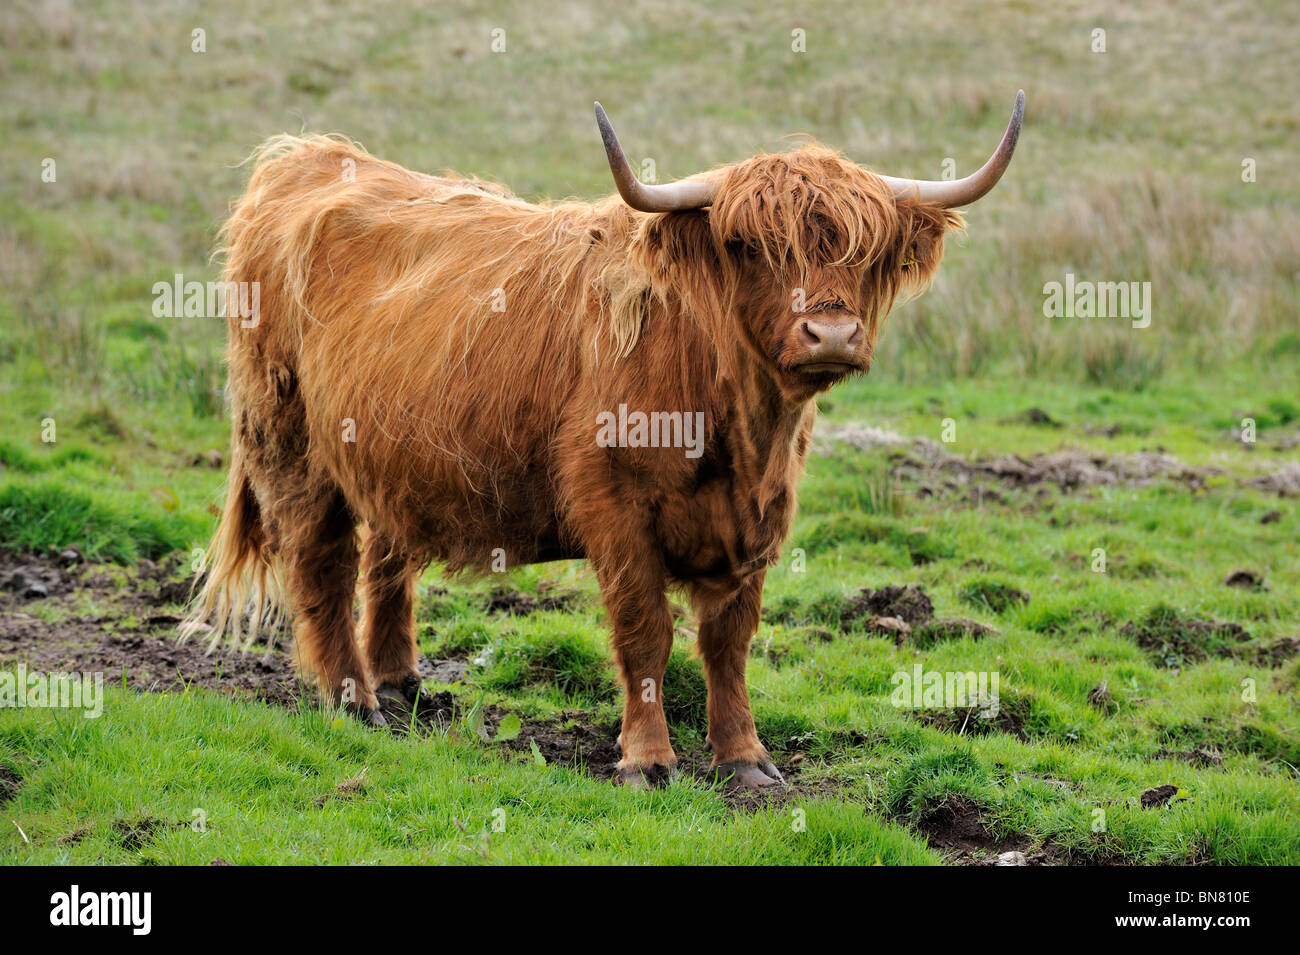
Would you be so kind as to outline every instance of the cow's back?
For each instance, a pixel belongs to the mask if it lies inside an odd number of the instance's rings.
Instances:
[[[227,281],[259,282],[261,308],[255,328],[230,320],[231,390],[237,425],[247,415],[262,427],[302,428],[305,453],[333,478],[357,514],[417,551],[458,564],[487,564],[496,548],[521,561],[565,549],[558,536],[551,448],[567,402],[579,385],[583,264],[590,207],[537,208],[478,182],[421,175],[373,158],[341,140],[317,139],[268,146],[226,228]]]

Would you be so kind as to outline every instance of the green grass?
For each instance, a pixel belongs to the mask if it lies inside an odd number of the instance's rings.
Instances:
[[[7,862],[203,865],[217,857],[239,864],[445,864],[608,863],[927,864],[935,860],[917,837],[853,804],[813,799],[788,807],[735,815],[708,790],[690,784],[643,795],[620,790],[570,769],[505,762],[492,750],[435,737],[414,744],[314,710],[299,714],[192,693],[170,696],[138,696],[109,689],[104,718],[92,720],[22,711],[0,723],[0,763],[23,775],[24,784],[3,814],[20,822],[30,847],[12,824],[0,837],[0,858]],[[805,828],[796,827],[794,809],[802,810]]]
[[[22,551],[40,551],[77,546],[86,558],[133,562],[140,558],[156,558],[184,548],[207,528],[203,515],[167,513],[170,500],[165,489],[157,489],[163,501],[150,501],[141,495],[119,492],[93,494],[69,489],[65,484],[49,479],[35,483],[12,483],[0,488],[0,538],[9,548]]]
[[[97,722],[54,711],[0,710],[0,764],[23,782],[0,808],[0,862],[683,862],[937,862],[914,827],[945,798],[968,799],[994,831],[1053,846],[1075,861],[1300,863],[1300,662],[1267,667],[1211,626],[1197,646],[1138,638],[1178,620],[1240,625],[1249,651],[1300,633],[1297,504],[1242,484],[1293,462],[1300,433],[1299,208],[1290,172],[1297,128],[1293,64],[1300,10],[1279,0],[1241,11],[1205,0],[1153,9],[924,2],[897,16],[859,5],[801,10],[684,3],[662,18],[610,2],[554,8],[517,2],[398,3],[380,18],[354,2],[268,10],[242,0],[200,14],[140,16],[119,0],[101,0],[65,16],[56,5],[15,2],[0,12],[0,463],[0,546],[36,551],[73,546],[118,568],[207,545],[225,473],[207,460],[226,451],[221,322],[155,316],[154,282],[215,277],[214,232],[248,172],[237,165],[265,136],[284,131],[344,131],[381,156],[430,172],[449,167],[506,183],[525,197],[606,195],[612,188],[589,108],[600,97],[636,160],[653,157],[661,181],[789,143],[784,134],[805,131],[886,173],[937,178],[949,156],[963,175],[993,147],[1018,86],[1028,91],[1026,126],[1012,171],[951,243],[936,287],[891,316],[870,376],[827,395],[786,558],[771,572],[749,674],[759,734],[782,761],[801,756],[800,793],[789,805],[741,812],[693,782],[642,795],[461,737],[390,738],[330,718],[194,693],[145,696],[115,690]],[[583,564],[568,562],[478,581],[426,577],[418,612],[422,652],[474,661],[458,702],[605,728],[618,721],[618,697],[596,585]],[[969,461],[1079,449],[1100,456],[1170,453],[1204,476],[1080,489],[939,486],[943,475],[910,476],[899,457],[918,438]],[[891,676],[920,662],[929,671],[997,671],[1007,721],[958,735],[947,714],[891,706]],[[861,587],[919,584],[942,617],[972,617],[996,634],[897,643],[842,615]],[[1043,317],[1043,285],[1069,272],[1093,281],[1151,281],[1153,324]],[[679,630],[664,687],[672,737],[681,754],[703,759],[704,699],[691,639]],[[518,616],[488,614],[483,601],[501,587],[536,594],[543,583],[579,593],[565,609]],[[831,437],[865,425],[896,433],[903,444],[868,450]],[[35,600],[22,611],[47,622],[101,611]],[[1142,790],[1171,782],[1184,796],[1160,810],[1137,807]],[[1262,592],[1223,586],[1243,566],[1265,577]],[[1157,755],[1215,750],[1219,766]],[[508,53],[487,52],[491,28],[507,29]],[[807,30],[808,54],[789,52],[793,28]],[[1108,30],[1108,53],[1088,50],[1096,26]],[[207,29],[207,53],[189,51],[193,27]],[[1259,432],[1254,446],[1233,435],[1249,417]],[[57,160],[58,182],[41,182],[42,158]],[[1242,158],[1257,161],[1258,182],[1241,182]],[[791,829],[793,808],[807,811],[806,831]],[[195,808],[206,812],[207,832],[190,828]]]

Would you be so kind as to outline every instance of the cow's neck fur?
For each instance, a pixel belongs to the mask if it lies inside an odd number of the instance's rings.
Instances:
[[[731,461],[738,485],[745,488],[760,520],[774,502],[790,489],[792,470],[803,462],[796,444],[805,423],[816,410],[811,401],[794,404],[787,401],[762,368],[752,361],[742,362],[740,372],[748,379],[742,391],[750,396],[761,396],[758,402],[736,401],[736,425],[732,432]]]
[[[743,548],[736,571],[742,577],[776,562],[793,520],[796,504],[796,488],[807,450],[807,440],[816,412],[815,400],[791,402],[781,392],[761,358],[743,349],[730,377],[714,392],[719,406],[713,410],[715,452],[730,476],[732,508],[738,520]]]

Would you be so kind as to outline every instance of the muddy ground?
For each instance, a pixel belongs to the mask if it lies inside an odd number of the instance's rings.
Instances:
[[[30,670],[45,672],[102,671],[106,678],[144,692],[178,691],[190,686],[293,708],[318,705],[312,688],[301,683],[292,666],[292,637],[284,633],[277,650],[244,652],[220,645],[209,654],[206,641],[176,642],[175,635],[189,587],[174,564],[143,563],[134,571],[86,566],[76,554],[20,556],[0,550],[0,668],[25,663]],[[1042,846],[1026,834],[995,833],[985,822],[979,806],[950,799],[925,811],[911,826],[952,862],[975,865],[1057,865],[1072,862],[1068,853],[1053,845]],[[617,724],[593,724],[589,713],[576,710],[549,721],[526,721],[517,738],[498,745],[521,760],[542,758],[550,765],[572,765],[598,778],[613,780],[619,755]],[[790,785],[761,792],[733,790],[712,778],[707,752],[681,752],[678,773],[718,787],[720,798],[737,811],[784,807],[816,796],[833,796],[844,786],[833,779],[804,780],[801,776],[802,753],[790,752],[777,765]],[[389,710],[390,730],[400,734],[444,729],[461,739],[495,739],[504,710],[489,706],[477,716],[463,699],[445,690],[423,694],[413,722],[410,712]],[[845,602],[847,615],[893,614],[922,628],[932,620],[929,597],[915,587],[865,590]],[[423,677],[452,685],[464,679],[470,666],[465,660],[423,658],[419,666]],[[528,612],[551,604],[548,600],[508,594],[490,597],[495,612]],[[968,732],[962,720],[949,720],[937,718],[950,732]],[[0,779],[0,801],[19,785],[19,780]],[[1008,714],[1006,730],[1014,732],[1014,714]],[[1189,762],[1213,757],[1188,753]]]
[[[1160,449],[1116,454],[1073,448],[1025,456],[1010,454],[987,459],[971,459],[952,453],[943,443],[927,438],[908,438],[888,430],[864,425],[846,425],[820,432],[815,447],[823,453],[833,453],[837,442],[861,451],[886,451],[894,477],[922,497],[960,497],[996,502],[1004,500],[1001,491],[1020,489],[1044,490],[1053,486],[1064,492],[1103,486],[1144,487],[1163,480],[1179,484],[1192,491],[1204,490],[1210,478],[1227,474],[1223,469],[1191,465]],[[1237,483],[1285,498],[1300,497],[1300,463],[1285,461],[1274,469],[1235,479]],[[1036,408],[1025,414],[1033,418]]]

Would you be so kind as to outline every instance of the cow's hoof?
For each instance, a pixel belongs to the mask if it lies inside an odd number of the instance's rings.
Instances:
[[[421,682],[418,676],[414,674],[410,674],[398,681],[388,681],[380,684],[376,689],[376,695],[380,700],[382,706],[385,701],[405,703],[408,707],[416,702],[421,696]]]
[[[379,685],[376,689],[376,695],[380,707],[391,714],[399,715],[404,719],[409,719],[412,715],[432,712],[436,707],[433,697],[421,689],[421,682],[418,676],[411,675],[398,682],[387,682]]]
[[[387,725],[387,721],[381,711],[382,701],[377,700],[374,707],[369,706],[362,702],[352,701],[343,704],[343,710],[364,725],[375,727],[383,727]]]
[[[728,788],[762,788],[786,785],[783,777],[770,759],[755,763],[739,761],[717,764],[713,768],[716,780],[724,782]]]
[[[677,774],[676,765],[656,764],[644,767],[631,766],[625,767],[618,766],[616,780],[622,784],[631,788],[647,790],[665,787]]]

